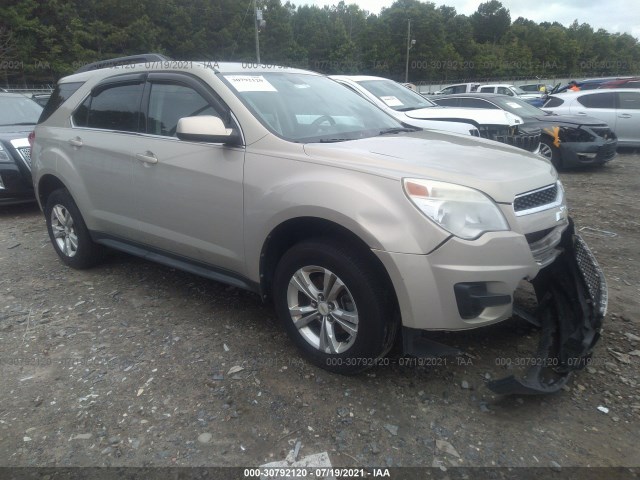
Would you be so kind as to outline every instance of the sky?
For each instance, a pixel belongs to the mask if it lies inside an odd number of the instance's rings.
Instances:
[[[546,21],[551,22],[556,21],[567,27],[577,19],[579,23],[587,23],[595,30],[602,28],[611,33],[628,33],[640,39],[640,2],[636,0],[582,0],[578,1],[564,0],[548,0],[544,1],[520,0],[500,0],[503,6],[509,10],[512,22],[520,16],[538,23]],[[438,6],[443,5],[454,7],[459,14],[471,15],[476,11],[480,2],[476,0],[448,0],[444,1],[430,0]],[[389,7],[395,0],[344,0],[348,4],[355,3],[362,9],[377,14],[384,7]],[[294,5],[313,4],[320,6],[337,4],[340,0],[291,0]]]

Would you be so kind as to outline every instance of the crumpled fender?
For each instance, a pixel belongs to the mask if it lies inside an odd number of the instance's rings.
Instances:
[[[563,251],[553,263],[541,270],[532,282],[538,301],[538,306],[535,313],[535,323],[541,327],[541,336],[535,357],[531,359],[530,366],[522,377],[511,376],[490,382],[486,385],[495,393],[527,395],[554,393],[565,385],[574,371],[582,369],[589,364],[593,349],[599,338],[603,320],[606,313],[608,293],[604,275],[595,258],[582,238],[576,234],[573,223],[570,218],[570,224],[564,233],[559,246]]]

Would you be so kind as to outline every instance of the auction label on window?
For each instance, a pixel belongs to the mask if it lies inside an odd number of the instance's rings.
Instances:
[[[393,96],[383,96],[379,98],[387,105],[391,107],[399,106],[403,106],[403,104],[397,97]]]
[[[239,92],[249,92],[264,91],[277,92],[276,88],[271,84],[261,75],[225,75],[225,77],[234,87]]]

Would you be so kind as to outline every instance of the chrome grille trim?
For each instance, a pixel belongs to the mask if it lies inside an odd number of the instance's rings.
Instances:
[[[31,147],[27,138],[18,138],[10,141],[11,145],[15,148],[26,167],[31,171]]]
[[[563,190],[557,181],[555,184],[550,185],[534,190],[516,195],[513,206],[516,216],[521,216],[530,214],[545,210],[559,206],[563,203]]]
[[[18,148],[17,150],[26,166],[31,170],[31,151],[30,147],[24,147],[22,148]]]

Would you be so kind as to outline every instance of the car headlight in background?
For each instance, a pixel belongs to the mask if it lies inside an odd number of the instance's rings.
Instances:
[[[0,145],[0,162],[4,163],[8,162],[12,163],[12,159],[9,156],[7,152],[3,147],[1,143]]]
[[[463,239],[470,240],[477,238],[487,231],[504,231],[509,230],[508,224],[499,208],[488,196],[477,190],[459,185],[442,182],[420,179],[403,179],[403,187],[406,195],[423,214],[449,232]]]

